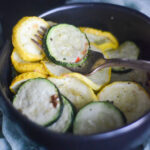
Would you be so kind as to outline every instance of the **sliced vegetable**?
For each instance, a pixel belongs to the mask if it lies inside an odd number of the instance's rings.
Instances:
[[[133,70],[127,73],[117,74],[119,73],[112,73],[111,80],[111,82],[118,81],[132,81],[137,83],[144,87],[144,88],[148,90],[147,83],[149,79],[148,77],[148,73],[140,70]]]
[[[16,108],[19,111],[24,115],[34,122],[40,125],[47,126],[51,124],[58,119],[62,112],[63,105],[62,100],[60,96],[59,92],[55,85],[53,83],[46,79],[41,78],[37,78],[35,79],[31,79],[25,82],[19,89],[13,101],[13,104]]]
[[[120,73],[113,73],[112,71],[111,77],[111,81],[109,82],[120,81],[131,81],[135,82],[139,84],[149,93],[150,93],[150,80],[149,73],[139,70],[133,70],[127,73],[118,74]]]
[[[68,74],[66,76],[62,76],[55,78],[57,77],[49,77],[48,79],[56,85],[59,89],[61,93],[65,96],[74,104],[77,109],[79,109],[86,105],[87,104],[93,101],[97,100],[97,99],[92,89],[84,82],[80,79],[76,77],[72,76]]]
[[[79,65],[86,60],[88,52],[89,46],[88,40],[87,39],[84,33],[83,33],[76,27],[72,25],[68,24],[57,24],[59,25],[52,26],[49,30],[45,36],[43,46],[47,55],[47,57],[55,63],[60,65],[69,66],[75,66]]]
[[[138,84],[133,82],[113,82],[113,83],[106,86],[102,89],[98,95],[98,99],[101,101],[108,101],[113,102],[113,104],[119,108],[125,115],[127,119],[127,122],[130,123],[136,120],[150,110],[150,97],[148,93]]]
[[[102,38],[103,40],[103,37],[101,37],[103,31],[101,30],[89,27],[80,27],[80,30],[88,35],[90,40],[92,41],[93,39],[93,42],[98,41],[101,41]],[[91,38],[90,39],[90,37],[91,37]],[[106,39],[105,38],[105,40],[106,40]],[[104,42],[102,42],[102,43],[103,43]],[[99,40],[98,40],[98,39],[99,39]],[[101,43],[101,42],[100,42],[100,43]]]
[[[56,64],[50,61],[42,61],[43,64],[45,68],[49,75],[54,76],[60,76],[67,73],[70,73],[71,71],[64,67]]]
[[[66,97],[62,96],[62,98],[64,106],[63,111],[59,119],[50,126],[47,128],[53,131],[59,132],[63,132],[63,133],[67,131],[71,126],[73,122],[75,113],[74,110],[73,106],[72,105]]]
[[[105,68],[107,69],[103,69],[98,71],[93,74],[86,76],[83,75],[78,73],[70,73],[65,75],[68,76],[77,78],[86,84],[94,90],[96,91],[103,87],[105,85],[110,81],[111,77],[111,69],[109,68]]]
[[[135,60],[138,59],[139,55],[139,51],[140,53],[138,46],[137,48],[136,44],[130,41],[127,41],[122,44],[120,46],[116,51],[112,50],[106,52],[105,51],[104,56],[105,54],[108,55],[108,58],[124,58],[131,59]],[[123,72],[129,70],[129,68],[121,67],[113,67],[113,69],[112,67],[113,71],[118,72]]]
[[[110,42],[110,40],[104,36],[102,36],[103,32],[103,31],[97,29],[85,27],[80,27],[80,30],[86,34],[88,38],[91,43],[94,43],[98,45],[105,43]]]
[[[100,70],[86,77],[89,79],[96,85],[93,87],[92,88],[97,91],[98,90],[99,90],[104,86],[110,82],[111,78],[111,68],[107,68]]]
[[[42,78],[46,78],[46,75],[38,73],[39,72],[26,72],[28,73],[23,73],[15,77],[11,83],[10,88],[11,92],[15,93],[19,90],[18,89],[21,85],[23,83],[29,79],[37,78],[41,77]]]
[[[28,72],[38,72],[42,74],[48,74],[48,73],[45,69],[42,63],[38,62],[31,62],[25,61],[20,58],[20,56],[15,49],[14,49],[11,55],[11,61],[13,65],[17,72],[21,73]]]
[[[109,32],[105,32],[97,29],[86,27],[80,27],[80,30],[85,33],[86,33],[87,36],[90,42],[90,45],[94,45],[96,47],[102,52],[109,50],[111,49],[109,48],[116,50],[114,49],[118,48],[119,43],[118,42],[115,36],[113,35]]]
[[[73,132],[74,134],[85,135],[97,133],[109,131],[114,129],[122,127],[125,123],[126,120],[123,114],[119,109],[112,104],[108,102],[92,102],[81,109],[76,116],[73,127]]]
[[[119,43],[116,37],[110,32],[105,31],[101,34],[110,40],[114,45],[114,46],[116,49],[119,45]]]
[[[23,60],[28,61],[38,61],[43,59],[45,55],[43,51],[39,45],[41,45],[41,40],[38,40],[42,38],[42,35],[46,30],[49,26],[47,22],[42,19],[38,17],[23,17],[15,26],[13,29],[13,33],[12,38],[13,45],[20,56]],[[40,44],[37,44],[38,43]]]
[[[95,46],[94,50],[96,48],[97,49],[99,50],[97,51],[101,51],[99,52],[104,53],[106,51],[112,50],[116,50],[116,46],[114,46],[114,44],[110,42],[106,43],[104,43],[99,45],[94,43],[90,43],[90,46],[92,45],[94,48]],[[92,47],[91,48],[91,50],[93,50]]]
[[[48,20],[47,23],[48,23],[50,27],[56,25],[58,23]]]

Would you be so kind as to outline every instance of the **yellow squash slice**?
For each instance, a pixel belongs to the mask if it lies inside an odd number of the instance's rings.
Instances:
[[[113,83],[106,86],[98,93],[98,99],[101,101],[110,101],[122,111],[125,115],[127,119],[127,122],[130,123],[136,120],[150,110],[150,97],[148,93],[146,92],[144,88],[143,88],[138,84],[134,82],[121,82],[117,81],[119,82],[113,82]]]
[[[38,62],[29,62],[22,60],[16,50],[17,49],[14,49],[11,55],[11,61],[16,71],[20,73],[29,72],[38,72],[44,74],[48,74],[44,67],[42,63]]]
[[[11,83],[10,88],[11,92],[16,93],[21,84],[29,79],[38,78],[38,77],[45,78],[46,78],[46,75],[41,74],[37,72],[26,72],[28,73],[23,73],[15,77]]]
[[[95,88],[92,88],[97,91],[98,90],[99,90],[104,86],[110,82],[111,78],[111,68],[105,68],[103,69],[98,71],[86,77],[89,79],[95,84]]]
[[[44,66],[46,70],[50,76],[60,76],[67,73],[70,73],[71,71],[64,67],[56,64],[50,61],[41,61],[41,62]]]
[[[91,45],[97,48],[97,50],[98,48],[100,52],[104,53],[106,51],[112,50],[116,50],[116,47],[113,43],[109,42],[108,43],[104,43],[99,45],[94,43],[90,43],[90,47]],[[91,49],[93,50],[92,47]]]
[[[52,82],[57,86],[61,93],[62,94],[68,98],[75,106],[78,110],[87,104],[93,101],[97,100],[97,98],[92,89],[86,84],[81,80],[78,78],[71,76],[73,75],[69,76],[69,74],[64,76],[58,77],[49,77],[48,79]]]
[[[111,68],[108,68],[100,70],[95,73],[88,76],[85,76],[79,73],[70,73],[65,75],[68,76],[68,75],[74,77],[75,77],[81,80],[90,87],[94,90],[97,91],[107,84],[108,83],[110,82],[111,76]]]
[[[58,23],[48,20],[47,19],[47,24],[48,22],[49,26],[53,26],[57,24]]]
[[[26,61],[38,61],[43,59],[45,55],[44,52],[34,41],[36,41],[41,44],[41,42],[37,36],[38,36],[42,38],[43,37],[39,34],[42,32],[43,33],[45,32],[43,31],[49,27],[49,24],[45,21],[42,19],[38,17],[23,17],[15,26],[13,29],[12,39],[13,45],[14,46],[16,50],[19,54],[22,59]]]
[[[108,50],[112,49],[116,50],[114,49],[118,48],[119,43],[118,42],[115,36],[113,35],[109,32],[105,32],[97,29],[86,27],[80,27],[80,30],[86,34],[89,40],[91,45],[93,45],[99,49],[103,52]]]

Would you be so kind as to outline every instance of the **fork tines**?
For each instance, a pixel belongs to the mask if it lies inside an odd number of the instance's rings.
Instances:
[[[37,31],[37,34],[34,34],[35,38],[36,38],[36,40],[32,38],[31,39],[41,49],[43,50],[41,42],[42,42],[42,39],[47,29],[48,29],[42,26],[40,26],[40,28],[41,30],[39,30]],[[42,31],[41,31],[42,30]]]
[[[35,34],[34,36],[40,41],[42,41],[42,39],[39,35]]]
[[[46,32],[47,28],[40,26],[41,29],[45,32]]]
[[[39,48],[43,50],[42,45],[38,42],[35,40],[31,38],[31,39]]]
[[[44,34],[45,33],[39,30],[37,31],[42,37]]]

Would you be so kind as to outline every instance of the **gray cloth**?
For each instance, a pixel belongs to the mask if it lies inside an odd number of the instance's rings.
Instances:
[[[23,133],[19,133],[21,132],[17,130],[17,128],[16,124],[4,116],[2,120],[0,118],[0,150],[46,150],[45,148],[37,145],[32,141],[23,135]],[[85,2],[100,2],[111,3],[128,7],[136,9],[145,14],[149,16],[150,16],[150,0],[67,0],[66,3]],[[144,150],[150,150],[150,139],[149,139],[143,144],[144,146]],[[2,36],[1,38],[2,33],[2,29],[0,24],[0,47],[2,43]],[[1,131],[1,125],[2,127],[2,134]],[[140,149],[142,148],[138,148],[138,150]]]

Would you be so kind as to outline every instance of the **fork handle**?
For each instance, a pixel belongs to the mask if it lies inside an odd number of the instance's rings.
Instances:
[[[105,68],[107,65],[107,67],[120,66],[126,67],[130,68],[143,70],[146,71],[150,71],[150,61],[140,60],[135,60],[121,59],[107,59],[105,65],[104,63]]]

